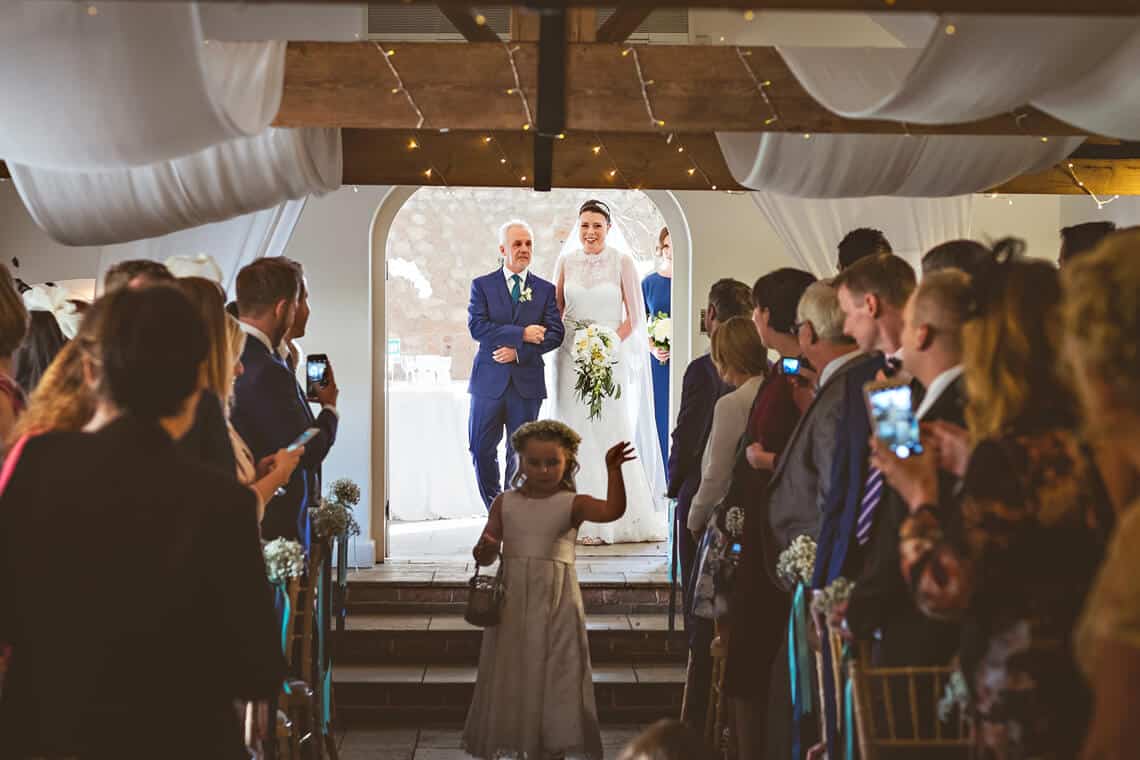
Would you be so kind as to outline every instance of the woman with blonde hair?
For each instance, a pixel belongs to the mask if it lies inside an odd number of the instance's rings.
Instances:
[[[1083,411],[1083,430],[1101,455],[1118,461],[1121,478],[1117,478],[1113,492],[1119,519],[1104,562],[1075,633],[1077,659],[1094,692],[1094,714],[1082,757],[1086,760],[1120,760],[1135,757],[1140,747],[1140,724],[1134,718],[1140,706],[1140,591],[1135,580],[1140,569],[1140,514],[1136,476],[1140,469],[1140,396],[1135,391],[1140,382],[1140,231],[1133,230],[1109,236],[1094,252],[1068,262],[1063,272],[1065,299],[1063,312],[1064,346]]]
[[[1075,758],[1087,728],[1091,701],[1072,657],[1072,629],[1102,556],[1112,516],[1098,475],[1075,429],[1075,405],[1060,374],[1059,336],[1061,292],[1057,270],[1046,261],[1019,259],[1018,246],[1000,242],[992,264],[977,280],[973,315],[963,331],[968,427],[974,447],[967,464],[960,503],[940,503],[936,467],[939,453],[900,460],[882,443],[874,441],[872,459],[911,510],[900,531],[901,568],[920,610],[932,618],[962,622],[960,667],[968,687],[969,710],[983,757]]]
[[[259,462],[255,461],[252,452],[229,420],[229,412],[233,399],[233,383],[243,372],[241,357],[245,345],[246,335],[239,322],[225,313],[224,332],[221,344],[224,351],[224,407],[229,438],[235,455],[237,480],[255,490],[258,496],[258,522],[263,517],[265,506],[278,490],[286,485],[304,453],[304,446],[293,450],[283,449]]]

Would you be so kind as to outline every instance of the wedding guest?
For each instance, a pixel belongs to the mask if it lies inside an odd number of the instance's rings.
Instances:
[[[1140,725],[1135,718],[1140,701],[1140,599],[1136,584],[1140,539],[1140,490],[1135,479],[1140,467],[1140,408],[1135,390],[1140,381],[1140,355],[1136,350],[1140,326],[1140,231],[1119,232],[1101,244],[1095,252],[1071,262],[1063,270],[1064,300],[1063,311],[1064,349],[1083,409],[1083,428],[1098,449],[1112,451],[1124,462],[1130,482],[1116,497],[1117,525],[1098,576],[1088,598],[1075,633],[1076,657],[1094,695],[1093,719],[1081,757],[1085,760],[1125,760],[1134,756],[1140,744]]]
[[[901,570],[920,609],[930,617],[961,622],[960,664],[970,695],[969,710],[979,744],[987,757],[1075,758],[1087,728],[1091,702],[1072,656],[1072,629],[1102,557],[1112,514],[1098,477],[1075,432],[1075,405],[1060,375],[1059,328],[1060,285],[1057,270],[1046,261],[1018,259],[1019,246],[1007,241],[997,245],[994,267],[977,281],[971,319],[964,329],[964,363],[968,399],[966,419],[974,446],[965,475],[960,504],[940,501],[936,457],[920,456],[901,459],[875,441],[873,461],[911,511],[900,531]]]
[[[1094,221],[1066,227],[1060,231],[1061,243],[1058,259],[1058,263],[1062,268],[1075,258],[1081,255],[1095,250],[1102,240],[1116,230],[1116,225],[1110,221]]]
[[[655,723],[636,737],[633,741],[622,750],[617,760],[712,760],[709,750],[699,735],[691,728],[678,720],[664,719]]]
[[[916,278],[912,267],[903,258],[890,254],[881,254],[864,258],[843,271],[832,281],[845,316],[844,330],[864,352],[880,351],[889,359],[896,359],[901,363],[900,349],[904,307],[916,284]]]
[[[224,295],[216,282],[200,277],[186,277],[176,280],[176,285],[196,307],[206,328],[210,346],[203,368],[203,390],[198,403],[194,423],[191,429],[176,445],[183,454],[232,475],[236,470],[235,453],[228,434],[226,418],[221,401],[229,396],[231,387],[230,371],[232,367],[227,351],[226,324],[228,317],[224,310]]]
[[[873,373],[874,357],[861,353],[843,330],[844,315],[833,287],[828,282],[815,282],[806,289],[797,307],[796,331],[802,355],[819,371],[818,390],[811,404],[804,413],[776,465],[775,471],[761,503],[768,519],[760,521],[765,551],[765,569],[774,582],[779,582],[775,570],[778,555],[800,535],[817,537],[828,501],[839,496],[833,493],[833,464],[843,453],[845,438],[839,425],[848,396],[848,375],[861,379]],[[794,743],[792,733],[802,728],[794,722],[790,687],[787,642],[783,640],[772,671],[769,693],[767,744],[767,757],[789,757]],[[809,742],[812,738],[810,730],[800,736]]]
[[[18,420],[9,438],[9,445],[15,445],[21,437],[50,432],[76,432],[84,429],[94,417],[96,410],[96,390],[99,378],[98,339],[103,312],[101,300],[96,302],[86,311],[76,336],[66,344],[53,361],[30,396],[27,410]]]
[[[143,757],[158,754],[174,758],[247,758],[234,701],[270,698],[278,692],[285,673],[272,599],[254,519],[255,496],[232,480],[179,456],[172,443],[190,428],[208,339],[194,307],[175,288],[156,287],[137,290],[122,288],[107,297],[99,338],[100,398],[121,413],[97,434],[53,433],[33,437],[12,452],[14,468],[0,496],[0,599],[0,640],[12,644],[12,657],[0,709],[0,757]],[[40,537],[47,534],[68,563],[44,562]]]
[[[784,373],[778,364],[768,375],[758,391],[748,417],[746,435],[752,443],[745,448],[746,468],[739,460],[734,468],[732,490],[740,489],[745,516],[740,557],[729,607],[728,638],[725,690],[732,701],[736,718],[738,756],[743,760],[763,757],[766,741],[768,687],[772,663],[787,632],[788,596],[773,584],[765,569],[762,524],[766,519],[759,496],[767,486],[777,461],[801,415],[795,399],[798,377]],[[761,342],[761,355],[773,350],[782,356],[798,357],[800,349],[794,334],[796,309],[803,292],[816,280],[810,273],[785,267],[759,278],[753,288],[753,322]]]
[[[222,270],[212,256],[202,253],[193,256],[185,255],[175,255],[166,259],[164,265],[174,278],[181,279],[194,277],[208,280],[221,286],[223,278]]]
[[[499,624],[484,630],[477,679],[463,734],[463,747],[470,755],[487,760],[508,757],[539,758],[575,756],[602,757],[602,746],[594,695],[584,608],[574,565],[576,531],[585,520],[603,523],[619,520],[626,511],[627,497],[621,465],[634,459],[631,445],[621,441],[606,451],[607,493],[604,499],[577,493],[574,481],[580,435],[561,422],[542,420],[524,424],[513,433],[513,447],[519,454],[519,467],[510,490],[500,493],[493,501],[487,522],[473,553],[477,565],[490,565],[501,556],[504,586],[513,590],[503,598]]]
[[[25,338],[28,328],[28,312],[7,267],[0,264],[0,440],[7,440],[18,418],[26,408],[26,398],[23,391],[13,376],[13,356]]]
[[[304,445],[294,450],[282,449],[259,461],[255,459],[249,447],[234,427],[227,414],[226,423],[236,461],[236,473],[238,481],[252,488],[258,496],[258,518],[259,524],[264,515],[265,506],[273,497],[278,489],[286,486],[304,453]],[[224,348],[229,369],[225,378],[224,391],[224,407],[227,411],[232,407],[234,382],[245,372],[241,360],[248,337],[238,321],[226,315],[225,327],[226,337]]]
[[[860,639],[871,641],[877,632],[879,640],[875,661],[885,667],[946,666],[958,648],[958,626],[925,617],[915,605],[899,568],[899,530],[910,511],[897,493],[888,487],[883,496],[867,550],[867,561],[847,603],[839,606],[835,619]],[[940,422],[964,427],[965,394],[962,359],[962,331],[972,300],[970,276],[955,268],[926,274],[907,304],[902,338],[905,368],[928,390],[916,411],[916,419],[925,424]],[[939,473],[939,503],[951,503],[961,480],[951,472]],[[925,453],[934,458],[935,451]]]
[[[973,277],[991,260],[991,252],[989,248],[975,240],[959,239],[945,242],[931,248],[922,258],[921,267],[923,275],[949,268],[958,269]]]
[[[176,279],[162,263],[145,259],[120,261],[108,269],[104,276],[103,289],[103,294],[107,294],[119,288],[127,286],[136,287],[143,287],[156,284],[171,283]]]
[[[847,233],[837,246],[838,257],[837,262],[837,270],[841,272],[863,258],[876,255],[892,253],[892,247],[881,230],[870,228],[858,228]]]
[[[302,354],[297,341],[305,336],[311,312],[309,301],[308,283],[305,277],[303,267],[301,263],[286,257],[281,257],[283,261],[293,266],[296,270],[301,283],[301,291],[298,302],[297,312],[291,325],[277,351],[291,371],[295,374],[300,363]]]
[[[13,356],[14,377],[26,394],[30,394],[51,362],[69,339],[75,336],[81,318],[77,308],[64,289],[50,282],[25,289],[21,295],[29,314],[29,325],[27,335]]]
[[[702,457],[710,433],[714,408],[717,400],[731,389],[719,376],[710,354],[706,353],[691,361],[684,374],[678,415],[673,433],[668,465],[669,474],[667,496],[677,500],[674,512],[674,545],[680,564],[686,631],[689,640],[690,660],[686,683],[683,721],[700,731],[705,718],[712,664],[710,649],[713,637],[712,621],[696,618],[687,613],[691,609],[693,573],[697,544],[686,525],[692,500],[700,486]],[[704,317],[705,332],[712,337],[725,321],[748,314],[749,300],[747,284],[726,277],[716,282],[710,289]]]
[[[277,350],[291,327],[300,305],[302,279],[295,265],[277,258],[262,258],[243,268],[237,276],[237,296],[243,329],[251,339],[247,341],[241,358],[245,372],[235,381],[235,400],[231,417],[233,425],[258,461],[288,446],[310,427],[319,431],[305,446],[305,453],[282,494],[267,503],[262,526],[263,534],[268,540],[279,536],[301,541],[307,547],[309,534],[308,510],[321,497],[316,487],[316,472],[334,443],[338,424],[335,404],[339,393],[334,378],[318,392],[318,401],[324,409],[314,417],[291,372]]]
[[[668,227],[663,227],[658,235],[655,270],[642,280],[642,291],[651,330],[654,319],[671,316],[671,292],[673,272],[673,250]],[[653,403],[662,458],[662,462],[667,462],[668,452],[669,420],[670,350],[655,346],[651,333],[650,342],[653,395]]]

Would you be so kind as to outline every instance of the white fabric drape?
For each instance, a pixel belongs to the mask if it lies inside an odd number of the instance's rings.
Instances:
[[[818,134],[806,139],[801,134],[775,133],[717,133],[718,142],[733,177],[744,187],[804,198],[842,198],[891,195],[920,198],[954,196],[990,189],[1016,176],[1043,170],[1066,158],[1080,145],[1082,138],[1056,139],[1045,143],[1030,137],[865,135],[861,134]]]
[[[203,252],[212,257],[222,271],[222,284],[231,298],[236,295],[234,288],[237,272],[244,266],[258,258],[283,255],[306,202],[304,198],[286,202],[274,207],[221,222],[201,226],[157,237],[104,247],[101,253],[98,272],[98,282],[100,290],[105,272],[117,262],[134,259],[147,259],[162,262],[173,256],[195,255]]]
[[[895,251],[918,270],[923,252],[946,240],[971,237],[974,197],[969,195],[950,198],[902,198],[880,197],[844,199],[803,199],[767,192],[752,192],[754,201],[771,224],[798,266],[821,278],[835,276],[837,256],[836,246],[846,233],[858,227],[870,227],[882,230]]]
[[[320,195],[340,187],[342,164],[340,130],[309,128],[304,129],[270,129],[260,135],[227,142],[182,158],[141,167],[87,172],[55,170],[8,164],[15,184],[33,219],[53,238],[67,245],[105,245],[148,238],[272,207],[313,194]]]
[[[922,124],[963,123],[1011,113],[1029,104],[1085,131],[1127,139],[1140,139],[1140,80],[1134,75],[1140,62],[1140,23],[1134,18],[947,14],[927,17],[927,38],[922,48],[809,48],[781,47],[779,51],[795,76],[813,98],[838,115],[861,119],[883,119]]]
[[[99,0],[91,4],[60,0],[7,0],[0,4],[0,100],[5,105],[0,124],[0,157],[11,163],[61,169],[97,170],[151,164],[191,154],[226,141],[259,134],[269,126],[279,107],[283,86],[285,41],[204,44],[196,3]]]

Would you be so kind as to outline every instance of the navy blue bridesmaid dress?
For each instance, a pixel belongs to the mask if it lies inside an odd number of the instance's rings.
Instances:
[[[652,379],[655,416],[663,464],[668,462],[669,404],[670,362],[661,363],[656,357],[651,355]],[[671,315],[671,278],[665,277],[654,271],[643,279],[642,288],[646,308],[650,321],[662,312],[667,316]]]

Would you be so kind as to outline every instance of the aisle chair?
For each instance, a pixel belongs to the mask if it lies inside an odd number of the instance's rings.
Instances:
[[[709,697],[705,722],[705,743],[712,748],[717,756],[724,758],[735,758],[734,737],[731,721],[731,714],[724,688],[727,661],[728,645],[719,621],[714,621],[715,628],[713,640],[710,647],[710,653],[713,663]]]
[[[866,658],[861,656],[848,662],[848,675],[853,679],[855,699],[854,710],[858,746],[862,760],[890,760],[892,750],[906,751],[941,760],[968,759],[973,740],[970,722],[960,715],[952,725],[946,725],[938,717],[938,707],[953,671],[951,667],[873,667],[866,664]]]
[[[321,573],[316,572],[322,559],[321,544],[317,542],[312,544],[306,572],[301,578],[291,578],[287,586],[289,601],[289,614],[283,624],[282,647],[289,673],[278,699],[277,742],[278,757],[300,760],[305,757],[319,759],[322,755],[321,723],[319,719],[317,691],[314,687],[313,652],[314,613],[317,602],[317,585]]]

